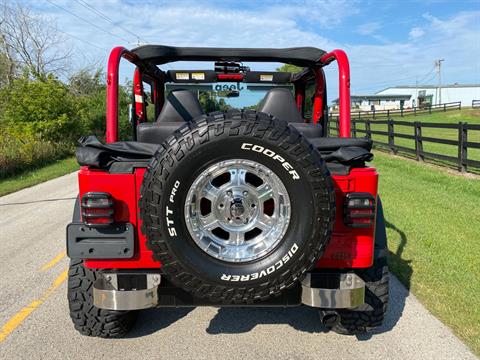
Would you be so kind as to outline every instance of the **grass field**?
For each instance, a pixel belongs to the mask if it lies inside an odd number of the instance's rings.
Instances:
[[[380,193],[382,198],[386,219],[390,253],[389,262],[392,270],[397,276],[420,300],[432,313],[448,326],[478,354],[480,354],[480,283],[479,279],[480,259],[480,178],[449,174],[441,169],[406,159],[391,156],[376,151],[374,163],[380,174]]]
[[[0,196],[2,196],[19,190],[60,176],[70,173],[79,169],[79,166],[74,156],[66,159],[60,160],[54,163],[41,168],[25,172],[21,174],[0,180]]]
[[[445,123],[458,124],[458,122],[466,122],[470,124],[480,124],[480,109],[465,108],[461,110],[454,110],[434,112],[430,115],[424,114],[417,116],[412,115],[401,117],[398,115],[391,117],[396,121],[413,121],[436,123]],[[424,142],[424,151],[445,155],[458,157],[458,147],[452,145]],[[422,128],[422,135],[426,137],[431,137],[458,141],[458,131],[454,129],[446,129]],[[415,145],[414,140],[400,138],[396,137],[394,142],[397,145],[415,149]],[[394,131],[401,134],[414,135],[414,127],[395,125]],[[468,149],[468,159],[480,161],[480,149]],[[480,143],[480,131],[469,131],[468,136],[468,141]],[[387,131],[387,124],[374,124],[374,120],[372,120],[371,131]],[[375,134],[371,136],[374,140],[386,143],[388,142],[387,136]],[[365,126],[361,123],[356,125],[358,129],[365,130]],[[359,132],[357,136],[364,136],[365,134]]]

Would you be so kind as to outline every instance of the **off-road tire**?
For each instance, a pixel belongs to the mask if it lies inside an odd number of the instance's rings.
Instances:
[[[99,276],[98,272],[84,267],[81,259],[72,259],[70,263],[68,277],[68,299],[71,318],[77,331],[83,335],[104,338],[116,338],[123,337],[132,327],[136,319],[137,312],[133,311],[115,311],[96,308],[93,304],[92,286],[95,281]]]
[[[328,326],[332,331],[342,334],[352,335],[372,331],[376,328],[382,325],[387,308],[389,299],[389,271],[387,263],[387,243],[384,218],[381,200],[378,197],[377,208],[375,236],[375,255],[373,267],[357,270],[354,272],[361,277],[365,283],[365,303],[357,308],[345,310],[343,309],[336,312],[339,317],[338,321],[332,326]]]
[[[321,256],[331,236],[335,215],[335,199],[332,181],[328,170],[318,151],[295,129],[285,122],[263,113],[236,110],[202,115],[184,126],[167,139],[150,163],[145,175],[141,190],[140,211],[143,232],[146,236],[148,248],[152,250],[154,259],[161,262],[164,275],[175,285],[200,298],[205,298],[216,303],[241,303],[250,304],[278,295],[285,289],[292,287],[305,272],[310,269]],[[288,230],[277,247],[262,258],[239,264],[224,262],[209,255],[197,246],[187,230],[183,211],[186,194],[196,175],[215,162],[237,158],[261,162],[281,177],[287,189],[299,189],[290,195],[296,202]],[[244,142],[262,145],[272,149],[290,162],[300,174],[301,180],[294,185],[290,175],[282,166],[263,154],[245,151],[240,148]],[[269,268],[276,261],[287,255],[292,243],[298,243],[298,250],[281,269],[260,278],[241,280],[253,273],[259,274],[261,270]],[[167,205],[178,208],[172,216],[178,234],[173,237],[169,233],[166,210]],[[176,189],[174,205],[168,202],[175,182],[181,183]],[[240,281],[230,281],[223,279],[222,272],[227,274],[234,273]]]
[[[338,310],[338,314],[341,318],[330,328],[335,332],[342,334],[352,335],[371,331],[382,325],[387,307],[389,294],[389,273],[386,259],[382,258],[377,261],[373,267],[360,271],[355,271],[365,282],[366,286],[365,291],[365,304],[351,310]]]

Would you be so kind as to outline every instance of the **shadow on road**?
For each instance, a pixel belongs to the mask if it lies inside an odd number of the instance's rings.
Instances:
[[[388,257],[388,261],[391,275],[394,268],[395,270],[395,276],[400,279],[403,284],[400,283],[396,278],[390,277],[390,284],[389,305],[383,325],[379,328],[369,333],[357,335],[357,339],[362,341],[367,340],[378,334],[384,333],[393,329],[398,321],[402,316],[405,305],[406,298],[409,294],[410,282],[413,271],[410,265],[411,260],[406,260],[402,258],[404,250],[407,244],[407,236],[403,231],[387,220],[385,220],[386,228],[391,230],[397,233],[400,239],[399,247],[394,252],[390,247]]]
[[[328,331],[321,323],[316,309],[306,306],[287,308],[272,308],[266,307],[246,308],[219,308],[217,313],[210,321],[206,329],[208,334],[232,334],[249,332],[258,325],[267,324],[275,324],[282,325],[286,324],[299,331],[311,333],[323,333]],[[136,326],[128,337],[141,337],[162,330],[188,314],[194,308],[165,308],[142,311]],[[406,299],[409,293],[396,278],[391,278],[390,285],[390,297],[389,306],[386,317],[382,326],[371,333],[356,335],[357,339],[361,341],[368,340],[378,334],[384,333],[393,329],[403,313]],[[389,261],[395,268],[399,278],[409,289],[412,270],[409,260],[401,259],[408,239],[404,232],[393,224],[386,221],[386,227],[398,233],[401,242],[395,252],[389,251]]]
[[[168,327],[185,316],[195,308],[160,308],[158,309],[152,309],[140,311],[136,324],[132,330],[128,333],[127,338],[135,338],[145,336],[156,332]]]

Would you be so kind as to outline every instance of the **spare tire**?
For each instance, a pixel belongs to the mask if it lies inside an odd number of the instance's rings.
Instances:
[[[154,259],[161,262],[164,273],[171,282],[196,296],[220,303],[248,303],[269,298],[292,286],[321,256],[331,236],[335,212],[335,200],[332,180],[324,162],[318,152],[294,127],[269,115],[252,111],[229,111],[200,116],[177,131],[165,142],[149,164],[141,189],[140,212],[148,247],[152,250]]]

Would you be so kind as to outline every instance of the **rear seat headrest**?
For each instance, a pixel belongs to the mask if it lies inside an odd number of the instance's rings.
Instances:
[[[289,89],[281,88],[273,88],[268,91],[263,99],[257,107],[257,111],[262,112],[273,115],[279,119],[290,122],[297,123],[303,123],[304,121],[297,108],[295,101],[291,92]]]
[[[177,90],[172,90],[168,95],[162,110],[157,119],[157,122],[177,122],[190,121],[194,118],[204,113],[198,99],[194,93],[188,90],[179,89]]]

